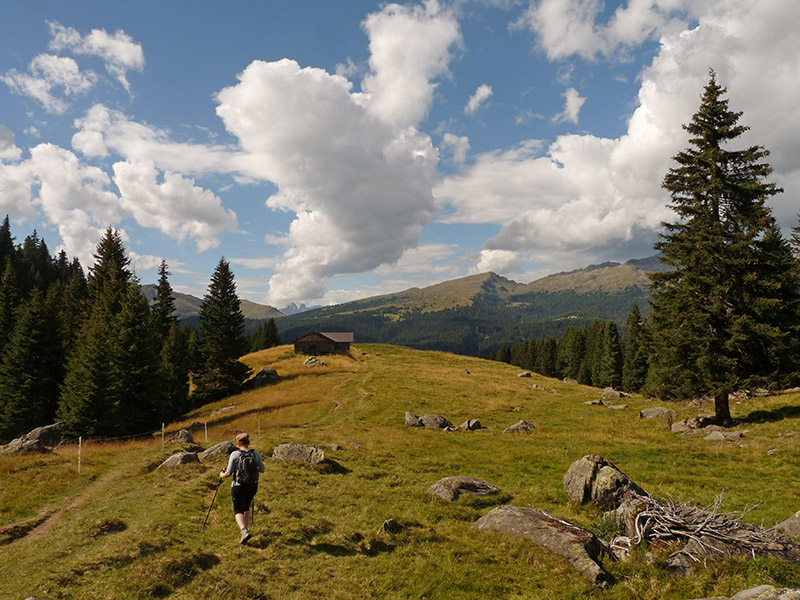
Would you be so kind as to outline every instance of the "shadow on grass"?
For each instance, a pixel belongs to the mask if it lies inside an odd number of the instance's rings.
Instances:
[[[754,411],[743,417],[736,419],[743,424],[754,424],[780,421],[786,419],[791,419],[800,418],[800,406],[784,406],[779,408],[770,410],[760,410]]]

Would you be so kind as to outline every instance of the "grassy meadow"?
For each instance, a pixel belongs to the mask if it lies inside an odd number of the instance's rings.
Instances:
[[[253,538],[247,547],[239,546],[227,482],[220,488],[204,531],[202,527],[226,456],[169,470],[155,467],[182,446],[170,443],[162,450],[160,439],[83,444],[81,474],[77,469],[77,446],[63,446],[50,455],[0,456],[0,598],[7,599],[231,599],[380,598],[681,599],[727,595],[762,583],[800,587],[800,566],[763,559],[710,561],[691,578],[675,578],[637,551],[632,563],[603,562],[617,583],[605,591],[594,589],[562,558],[522,540],[472,529],[472,523],[499,503],[537,507],[608,537],[615,534],[596,507],[569,505],[561,481],[570,464],[585,454],[601,454],[654,496],[707,505],[723,493],[725,511],[738,511],[759,503],[745,518],[770,527],[800,509],[800,393],[732,401],[732,413],[747,433],[739,442],[712,442],[671,433],[661,422],[638,420],[638,410],[655,404],[642,397],[620,400],[631,407],[622,411],[583,404],[600,396],[600,390],[541,377],[519,378],[516,367],[475,358],[382,345],[357,345],[348,356],[325,356],[326,366],[309,367],[285,345],[243,358],[251,367],[274,366],[282,377],[278,383],[203,407],[167,429],[173,431],[196,422],[208,424],[208,442],[202,428],[192,430],[202,449],[246,430],[267,464],[255,504]],[[502,489],[500,497],[446,503],[425,493],[439,478],[456,475],[478,476]],[[325,452],[331,462],[318,468],[270,461],[272,447],[287,442],[341,446]],[[441,414],[456,425],[475,417],[490,429],[474,432],[441,432],[404,427],[404,412]],[[501,430],[523,418],[537,427],[530,435],[504,435]],[[391,537],[376,533],[385,519],[392,517],[406,528]],[[672,405],[683,418],[712,410],[708,406]]]

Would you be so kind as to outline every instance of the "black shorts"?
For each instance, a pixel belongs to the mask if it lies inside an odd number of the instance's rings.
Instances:
[[[231,489],[231,494],[233,502],[234,514],[242,514],[248,511],[257,492],[258,484],[245,485],[234,485]]]

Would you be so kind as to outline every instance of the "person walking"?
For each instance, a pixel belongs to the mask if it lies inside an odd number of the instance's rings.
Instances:
[[[238,449],[231,453],[227,467],[220,474],[220,478],[233,477],[231,488],[233,507],[236,522],[240,530],[240,544],[245,544],[251,537],[248,527],[250,522],[252,503],[257,491],[259,473],[265,472],[265,465],[258,451],[249,448],[250,441],[248,433],[241,433],[236,436],[236,440]]]

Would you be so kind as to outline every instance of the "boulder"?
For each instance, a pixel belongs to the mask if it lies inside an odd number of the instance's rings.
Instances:
[[[776,529],[792,537],[800,537],[800,511],[797,511],[795,514],[775,526]]]
[[[607,510],[615,509],[627,498],[635,494],[646,496],[646,492],[633,482],[612,463],[597,455],[586,455],[571,465],[563,478],[563,486],[571,501],[578,504],[594,503]]]
[[[211,458],[222,455],[229,455],[238,448],[229,441],[224,441],[210,447],[200,454],[200,460],[204,461]]]
[[[565,377],[563,380],[563,383],[571,385],[577,385],[578,383],[577,379]]]
[[[666,407],[649,407],[639,411],[639,419],[649,419],[661,421],[667,424],[668,427],[671,427],[674,420],[677,416],[677,412]]]
[[[164,461],[159,467],[173,467],[181,465],[200,462],[197,453],[179,452],[174,454]]]
[[[674,432],[689,432],[700,429],[708,429],[709,432],[713,430],[708,427],[712,427],[718,430],[724,429],[717,424],[715,418],[712,416],[698,415],[700,416],[693,417],[674,423],[670,429]]]
[[[279,380],[279,373],[272,367],[262,366],[254,377],[247,381],[244,385],[245,389],[257,389],[269,385]]]
[[[756,587],[741,591],[731,597],[698,598],[694,600],[797,600],[800,596],[800,589],[792,588],[776,588],[768,584],[764,584]]]
[[[390,519],[386,519],[377,533],[379,535],[390,535],[399,533],[405,529],[405,527],[392,518],[388,518]]]
[[[325,361],[315,356],[310,356],[303,362],[304,366],[309,367],[324,366],[326,365]]]
[[[615,389],[611,387],[608,387],[603,389],[601,396],[604,399],[618,399],[626,396],[624,393]]]
[[[286,443],[275,447],[273,451],[272,458],[276,460],[305,463],[310,464],[319,464],[325,461],[325,456],[324,451],[314,446],[291,443]]]
[[[408,411],[405,411],[405,427],[424,427],[420,420],[419,417]]]
[[[438,481],[428,488],[427,493],[437,496],[442,499],[451,502],[457,500],[463,494],[469,494],[479,496],[484,496],[498,493],[500,489],[483,480],[473,477],[457,476],[455,477],[447,477]]]
[[[442,416],[434,414],[427,414],[420,417],[419,419],[423,427],[430,429],[445,429],[454,428],[451,422]]]
[[[523,378],[531,378],[532,376],[531,372],[529,371],[522,371],[524,372],[520,372],[517,376]]]
[[[605,550],[604,544],[592,532],[555,517],[539,509],[502,506],[494,509],[477,521],[473,527],[483,531],[494,531],[526,539],[562,556],[580,572],[592,584],[599,587],[607,587],[611,582],[611,578],[597,562]]]
[[[745,431],[713,431],[704,437],[704,440],[713,441],[731,441],[740,439],[744,437]]]
[[[470,431],[474,431],[483,429],[483,428],[479,420],[473,419],[468,419],[462,423],[459,427],[461,430]]]
[[[46,452],[57,446],[61,443],[62,433],[65,424],[60,422],[54,424],[37,428],[3,446],[0,446],[0,454],[9,454],[21,452]]]
[[[544,391],[545,389],[544,387],[538,384],[534,384],[530,387],[535,390],[539,390]]]
[[[182,429],[172,435],[169,439],[170,442],[183,443],[185,444],[190,443],[195,443],[192,435],[188,429]]]
[[[535,429],[533,424],[525,420],[521,420],[516,423],[505,428],[503,432],[505,434],[512,434],[529,433]]]

